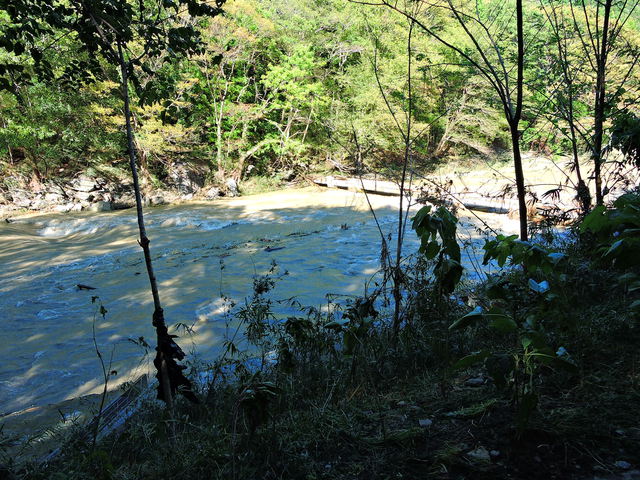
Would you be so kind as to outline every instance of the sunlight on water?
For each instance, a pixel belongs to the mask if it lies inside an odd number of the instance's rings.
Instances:
[[[134,210],[113,212],[43,215],[19,219],[15,223],[0,226],[0,308],[5,319],[0,361],[0,414],[92,393],[101,390],[100,368],[92,341],[92,324],[95,317],[97,342],[105,358],[118,373],[112,386],[131,379],[149,368],[151,357],[129,340],[143,337],[153,343],[154,333],[151,323],[152,306],[141,249],[137,245],[137,229]],[[326,303],[325,293],[361,295],[364,283],[378,272],[380,236],[363,194],[337,190],[319,190],[309,188],[231,199],[149,209],[146,215],[153,259],[168,324],[193,325],[193,336],[179,339],[183,348],[206,360],[214,358],[225,335],[224,314],[227,308],[221,294],[238,302],[251,294],[253,276],[266,273],[274,260],[282,272],[287,271],[271,294],[274,299],[295,298],[304,305],[319,306]],[[462,217],[459,235],[474,248],[466,248],[465,259],[471,275],[480,268],[475,249],[484,242],[475,227],[481,225],[474,217]],[[385,235],[392,235],[397,221],[397,197],[370,196]],[[503,230],[512,231],[516,224],[502,216],[489,220]],[[416,252],[419,243],[412,232],[408,232],[405,247],[407,253]],[[91,302],[96,295],[108,311],[105,320],[97,314],[97,305]],[[96,290],[79,290],[77,284],[89,285]],[[288,314],[287,306],[276,304],[274,308]]]

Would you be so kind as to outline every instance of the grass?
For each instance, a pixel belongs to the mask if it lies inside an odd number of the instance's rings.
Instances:
[[[434,479],[589,479],[620,473],[625,461],[632,467],[640,465],[640,429],[636,420],[640,404],[640,330],[637,317],[628,307],[628,293],[615,282],[619,272],[594,263],[594,259],[574,245],[568,245],[568,266],[561,272],[564,289],[561,298],[550,301],[523,288],[529,276],[518,270],[503,275],[516,292],[508,301],[490,298],[488,286],[476,286],[473,296],[459,291],[452,298],[440,296],[420,263],[406,275],[408,292],[422,292],[406,298],[407,323],[396,338],[382,312],[372,321],[359,315],[356,301],[342,310],[349,323],[337,327],[332,316],[311,309],[285,321],[274,319],[264,292],[273,285],[268,279],[256,279],[256,293],[241,310],[230,312],[245,323],[244,339],[227,344],[227,354],[216,364],[196,368],[207,372],[211,381],[201,387],[199,406],[179,401],[172,413],[156,402],[147,402],[122,433],[105,438],[93,449],[71,434],[59,459],[48,465],[9,465],[5,478],[38,479],[304,479],[308,480],[429,478]],[[540,316],[545,340],[554,350],[562,346],[571,353],[576,371],[566,371],[545,362],[512,375],[506,387],[501,389],[483,363],[454,371],[451,366],[467,353],[487,349],[523,359],[518,337],[513,333],[500,336],[485,324],[455,332],[448,327],[472,308],[458,301],[469,296],[478,304],[498,305]],[[529,379],[539,402],[524,425],[517,419],[524,397],[515,395],[514,379]],[[268,351],[278,351],[278,364],[266,361]]]

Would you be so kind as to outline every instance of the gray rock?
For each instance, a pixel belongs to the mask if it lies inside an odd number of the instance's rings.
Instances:
[[[29,207],[32,210],[43,210],[47,208],[50,204],[44,199],[44,197],[39,196],[34,199]]]
[[[228,191],[228,195],[233,197],[234,196],[238,196],[239,194],[238,185],[236,181],[232,178],[228,178],[225,183]]]
[[[74,212],[78,212],[82,210],[83,209],[83,205],[79,203],[74,203],[72,206],[70,211]]]
[[[474,387],[478,387],[484,385],[485,383],[485,379],[481,377],[476,377],[478,378],[471,378],[465,381],[465,385]]]
[[[101,212],[110,211],[112,210],[112,206],[110,202],[100,201],[99,201],[89,206],[89,210],[93,212]]]
[[[94,200],[95,194],[91,192],[83,191],[78,191],[74,193],[74,198],[80,201],[85,201],[90,202]]]
[[[150,205],[154,206],[161,205],[167,203],[164,196],[162,195],[157,194],[157,195],[150,196],[149,199]]]
[[[71,185],[73,189],[82,192],[89,192],[97,189],[96,180],[85,175],[81,175],[81,176],[74,180]]]
[[[433,420],[429,419],[420,419],[419,422],[420,427],[429,427],[433,424]]]
[[[49,192],[44,195],[44,200],[51,205],[55,205],[60,204],[64,202],[64,196],[61,194],[53,192]]]
[[[204,196],[206,199],[212,200],[220,196],[220,192],[219,188],[215,187],[210,188],[205,191]]]
[[[175,162],[169,168],[166,183],[177,190],[181,194],[187,194],[194,193],[204,185],[205,175],[203,171],[200,171],[197,167],[180,162]]]
[[[65,203],[67,204],[56,205],[54,209],[57,212],[62,213],[66,213],[72,210],[74,206],[74,203]]]
[[[113,199],[112,204],[113,209],[125,209],[130,208],[135,206],[135,196],[130,193],[123,193],[119,195],[114,195]]]
[[[12,201],[15,206],[22,208],[29,208],[32,203],[32,198],[25,192],[17,191],[12,192]]]
[[[489,453],[485,447],[479,447],[466,453],[467,457],[478,462],[490,462],[491,458]]]

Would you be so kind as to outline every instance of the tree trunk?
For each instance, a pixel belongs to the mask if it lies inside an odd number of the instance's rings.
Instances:
[[[606,68],[608,48],[609,23],[612,0],[606,0],[604,6],[604,22],[600,47],[600,52],[596,52],[597,70],[595,99],[594,112],[594,136],[592,156],[594,163],[595,191],[596,195],[596,204],[601,206],[604,202],[601,167],[602,163],[603,123],[604,125],[606,100],[605,96],[606,88]]]
[[[153,268],[148,239],[145,228],[140,187],[137,169],[134,138],[131,117],[127,66],[123,52],[122,45],[118,42],[118,50],[122,79],[122,89],[124,100],[124,109],[129,161],[135,191],[137,219],[140,237],[139,243],[142,248],[154,303],[153,322],[157,336],[157,353],[154,364],[158,371],[157,376],[159,381],[158,396],[171,408],[173,404],[173,394],[180,385],[185,386],[188,392],[186,396],[192,395],[190,382],[182,375],[182,367],[175,362],[184,358],[184,353],[168,333],[160,300],[157,283]]]
[[[524,241],[528,240],[528,229],[526,199],[526,193],[520,146],[520,134],[517,125],[510,125],[511,133],[513,156],[518,205],[520,230],[520,239]]]
[[[523,13],[522,0],[517,0],[516,4],[517,38],[518,46],[517,69],[517,91],[515,112],[511,109],[511,115],[507,111],[507,117],[511,116],[511,121],[509,121],[512,143],[515,176],[519,209],[520,239],[524,241],[528,240],[528,231],[526,199],[526,193],[524,181],[524,177],[520,147],[520,133],[518,129],[523,105],[523,86],[524,80],[523,76],[524,66],[524,43],[523,20]]]

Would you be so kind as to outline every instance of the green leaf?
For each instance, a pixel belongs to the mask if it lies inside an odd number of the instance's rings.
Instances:
[[[479,320],[483,318],[483,312],[482,307],[478,306],[475,309],[462,317],[449,326],[449,330],[463,329],[474,324]]]
[[[486,350],[483,350],[466,356],[456,362],[450,369],[452,371],[456,371],[465,369],[471,366],[479,363],[483,361],[491,356],[490,352]]]
[[[502,333],[509,333],[513,332],[517,330],[517,324],[510,316],[502,314],[489,314],[485,315],[491,319],[489,326],[494,329]]]
[[[603,254],[603,258],[610,255],[620,248],[623,244],[623,240],[622,239],[613,243],[609,249]]]

